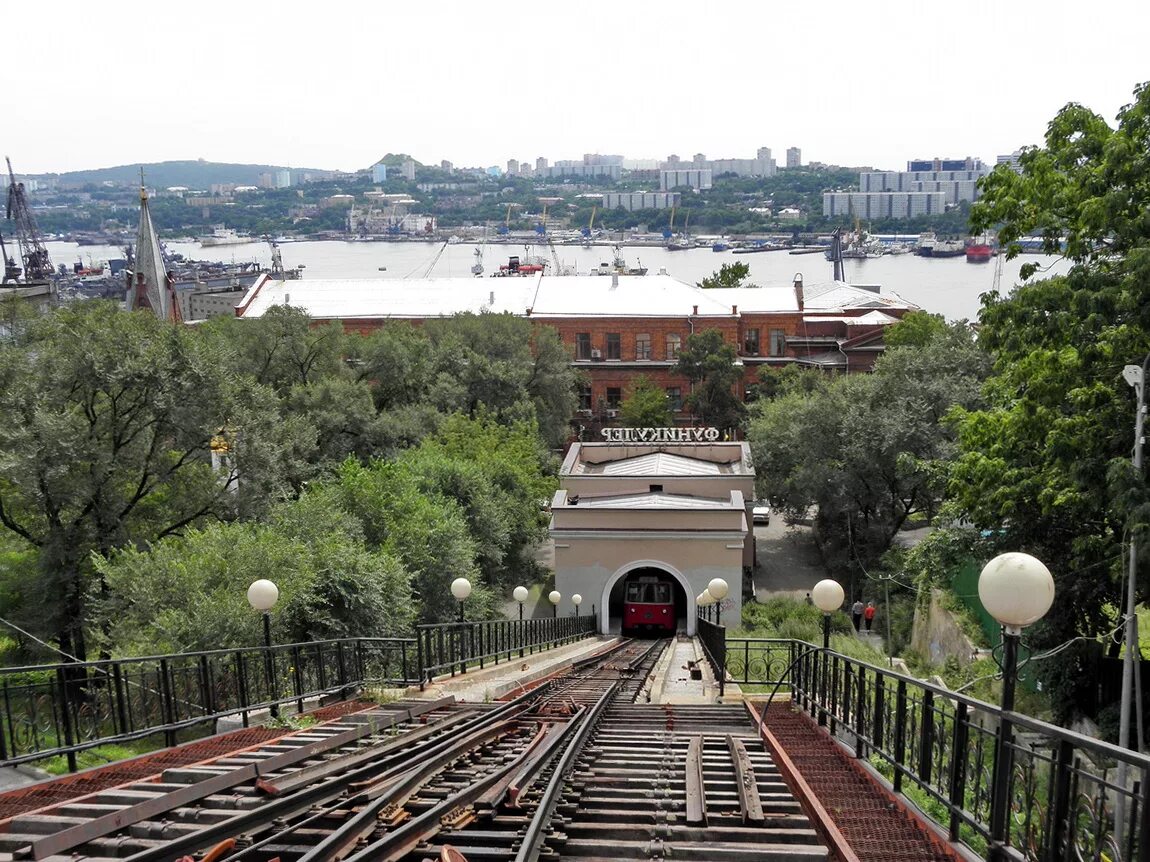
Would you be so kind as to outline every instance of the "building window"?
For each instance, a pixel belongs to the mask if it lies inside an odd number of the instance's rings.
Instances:
[[[682,396],[681,387],[667,387],[666,393],[670,409],[675,412],[680,412],[682,409]]]
[[[785,335],[784,331],[780,329],[770,329],[770,356],[780,356],[784,355],[786,346]]]
[[[590,333],[577,333],[575,337],[576,347],[576,360],[591,360],[591,338]]]
[[[666,359],[673,360],[678,358],[681,347],[681,336],[677,333],[671,333],[666,336]]]
[[[636,334],[636,360],[650,360],[651,356],[651,335],[646,333]]]
[[[621,360],[621,337],[619,333],[608,333],[606,336],[606,359],[611,360]]]
[[[744,337],[744,351],[746,355],[754,356],[758,356],[760,352],[760,331],[757,327],[745,330]]]
[[[581,387],[579,393],[579,409],[590,411],[592,408],[593,403],[591,386],[588,384]]]
[[[622,400],[622,387],[606,387],[606,402],[607,408],[611,410],[618,409]]]

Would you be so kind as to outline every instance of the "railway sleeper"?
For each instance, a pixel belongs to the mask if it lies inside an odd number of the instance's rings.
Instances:
[[[670,859],[676,862],[802,862],[806,860],[828,860],[828,851],[823,847],[788,844],[731,844],[713,841],[703,844],[668,842],[629,842],[615,841],[606,847],[601,841],[580,839],[563,843],[560,858],[578,858],[586,862],[616,862],[621,859]]]

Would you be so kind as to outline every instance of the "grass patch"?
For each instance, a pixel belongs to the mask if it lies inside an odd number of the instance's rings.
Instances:
[[[162,734],[122,743],[104,745],[76,753],[77,770],[106,765],[150,753],[165,747],[163,735]],[[66,756],[60,755],[36,762],[34,765],[54,776],[64,775],[70,773]]]

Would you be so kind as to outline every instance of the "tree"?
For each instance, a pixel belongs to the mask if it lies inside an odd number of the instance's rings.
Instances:
[[[1137,86],[1133,103],[1120,110],[1115,128],[1081,105],[1067,104],[1049,124],[1044,147],[1026,149],[1020,159],[1021,174],[998,167],[983,183],[981,198],[971,210],[974,230],[995,227],[1010,256],[1018,254],[1018,237],[1039,233],[1048,251],[1063,251],[1074,263],[1067,275],[1024,285],[1009,296],[986,295],[981,316],[980,343],[994,359],[994,374],[986,386],[986,409],[962,413],[959,428],[962,453],[952,475],[952,494],[975,526],[1000,532],[1007,547],[1031,552],[1047,562],[1055,576],[1057,600],[1049,615],[1033,629],[1036,649],[1080,636],[1094,636],[1112,628],[1107,603],[1121,605],[1119,591],[1125,535],[1144,536],[1150,517],[1144,474],[1135,475],[1129,463],[1134,397],[1120,375],[1125,364],[1139,364],[1150,349],[1150,242],[1145,215],[1150,209],[1150,86]],[[1076,711],[1087,673],[1053,659],[1042,666],[1060,718]],[[1146,596],[1147,542],[1141,541],[1139,593]],[[1028,263],[1022,275],[1032,276],[1036,268]]]
[[[722,288],[739,288],[744,286],[744,282],[750,274],[750,267],[747,263],[741,261],[722,264],[718,272],[709,277],[705,277],[698,283],[698,287],[705,289]]]
[[[669,427],[673,422],[672,414],[666,393],[658,387],[645,375],[639,375],[632,381],[630,392],[620,405],[620,415],[623,425],[629,427]]]
[[[726,429],[738,427],[742,422],[745,410],[735,391],[740,376],[740,369],[735,365],[736,353],[734,346],[724,342],[722,334],[719,330],[707,330],[688,336],[675,367],[675,372],[684,376],[692,383],[692,389],[684,403],[703,423]]]
[[[873,374],[840,376],[815,389],[797,385],[775,398],[754,404],[748,435],[760,476],[760,495],[772,497],[779,509],[798,517],[817,506],[816,528],[822,541],[851,561],[871,561],[883,553],[908,519],[917,515],[931,517],[937,510],[946,488],[947,466],[955,451],[954,434],[944,421],[955,404],[973,408],[981,404],[980,385],[987,372],[987,362],[965,324],[954,324],[924,345],[892,348],[877,362]]]
[[[106,591],[106,584],[92,580],[91,555],[105,556],[120,547],[151,543],[209,519],[229,517],[246,502],[266,504],[278,491],[276,472],[260,466],[277,462],[279,425],[263,388],[232,377],[196,331],[171,326],[147,313],[121,313],[114,304],[98,302],[66,307],[35,321],[20,344],[0,345],[0,506],[0,524],[38,550],[38,593],[54,599],[40,604],[40,631],[55,639],[63,651],[84,659],[89,595]],[[236,492],[233,472],[217,476],[211,465],[209,443],[220,428],[232,429],[232,465],[241,464],[248,478]]]

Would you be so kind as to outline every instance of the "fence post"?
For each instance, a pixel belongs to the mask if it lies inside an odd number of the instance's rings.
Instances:
[[[875,749],[881,749],[884,743],[885,699],[885,679],[883,673],[877,673],[875,683],[874,706],[872,737],[872,744]]]
[[[130,731],[128,720],[128,713],[126,708],[125,695],[122,672],[119,662],[112,662],[113,676],[114,697],[116,705],[116,713],[119,724],[121,733],[126,733]]]
[[[423,642],[424,634],[417,626],[416,631],[417,660],[420,691],[424,690],[427,680],[426,667]]]
[[[966,751],[968,744],[968,705],[960,701],[955,714],[952,741],[951,769],[949,795],[951,808],[949,822],[949,837],[951,841],[959,841],[961,821],[958,811],[964,807],[966,775]]]
[[[297,713],[303,713],[304,709],[302,670],[301,665],[302,655],[299,646],[293,646],[291,651],[293,686],[297,701]]]
[[[896,696],[895,735],[894,750],[895,772],[893,782],[894,790],[899,793],[902,789],[906,739],[906,719],[907,701],[906,680],[900,678],[897,685]]]
[[[860,663],[858,670],[856,707],[854,717],[854,721],[856,728],[855,734],[856,738],[855,756],[860,759],[865,756],[864,729],[866,714],[865,694],[866,696],[865,665]]]
[[[337,641],[336,645],[338,672],[338,680],[341,687],[346,687],[348,683],[347,674],[347,670],[345,661],[344,646],[342,641]]]
[[[920,718],[919,765],[919,775],[923,784],[929,784],[932,776],[934,731],[933,712],[933,693],[927,689],[923,694]]]
[[[175,723],[172,683],[170,672],[170,666],[166,658],[160,660],[160,675],[162,712],[165,725],[169,725],[165,729],[165,744],[169,747],[176,745],[175,729],[170,726]]]
[[[75,742],[72,725],[72,718],[71,699],[68,690],[69,686],[65,666],[57,666],[57,683],[60,689],[61,699],[61,716],[65,742],[68,749],[66,754],[69,771],[74,773],[77,768],[76,755],[73,749]]]
[[[213,707],[207,656],[201,653],[198,662],[198,672],[200,692],[200,703],[205,715],[212,715],[215,711]]]
[[[244,664],[241,652],[237,650],[235,654],[235,659],[237,679],[237,692],[242,710],[241,714],[242,718],[242,726],[245,728],[249,727],[249,714],[248,710],[249,702]]]

